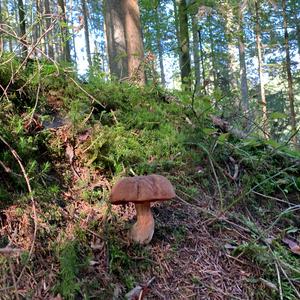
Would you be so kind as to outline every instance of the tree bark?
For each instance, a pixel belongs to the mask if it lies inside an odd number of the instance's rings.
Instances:
[[[265,138],[268,138],[268,123],[267,110],[267,106],[265,94],[265,90],[263,72],[263,56],[261,46],[261,29],[260,24],[259,9],[259,5],[258,0],[256,0],[255,3],[255,27],[256,41],[258,60],[258,70],[260,82],[260,93],[262,109],[262,113],[263,117],[262,117],[264,133]]]
[[[85,41],[87,58],[89,66],[90,69],[92,66],[92,62],[90,46],[89,32],[88,23],[88,12],[86,4],[86,0],[81,0],[82,12],[83,13],[84,29]]]
[[[124,24],[126,41],[126,45],[128,60],[128,74],[130,79],[141,85],[145,85],[145,74],[143,64],[144,52],[141,29],[139,8],[138,4],[138,0],[122,0],[122,6],[124,14]]]
[[[235,23],[232,5],[231,5],[226,1],[223,5],[223,11],[225,22],[225,33],[228,50],[228,54],[229,76],[229,82],[232,89],[237,89],[237,82],[235,76],[236,72],[236,68],[237,62],[235,58],[236,47],[234,43],[234,40],[233,35],[236,29],[236,25]]]
[[[193,49],[194,61],[195,75],[196,85],[195,83],[196,90],[199,90],[201,78],[200,71],[200,64],[199,45],[200,41],[199,40],[199,36],[198,31],[199,29],[197,17],[194,14],[192,17],[192,23],[193,43]]]
[[[246,128],[249,128],[250,123],[249,106],[248,88],[247,77],[247,72],[245,56],[245,50],[244,33],[243,22],[244,24],[243,10],[241,5],[239,6],[238,15],[238,39],[239,53],[240,75],[241,89],[242,109],[244,113],[246,116]]]
[[[125,33],[124,22],[124,13],[122,9],[121,0],[106,0],[104,3],[105,16],[106,42],[109,61],[110,74],[120,79],[128,77],[128,63],[127,54]]]
[[[49,31],[47,34],[46,40],[47,46],[47,55],[52,59],[54,59],[54,53],[52,37],[53,36],[51,31]],[[46,16],[45,20],[46,24],[46,30],[49,30],[49,29],[51,25],[51,12],[50,7],[49,0],[44,0],[44,4]]]
[[[299,9],[298,4],[299,6],[299,1],[297,4],[296,1],[292,1],[292,8],[291,6],[294,15],[295,27],[296,33],[296,37],[298,49],[298,53],[300,56],[300,21],[298,17]]]
[[[21,36],[22,48],[22,56],[27,58],[28,50],[26,42],[26,22],[25,11],[24,7],[23,0],[18,0],[18,5],[19,23],[19,28]]]
[[[185,0],[176,0],[176,2],[178,6],[179,32],[180,54],[180,63],[181,79],[183,87],[183,89],[188,90],[192,89],[191,88],[191,73],[190,52],[189,54],[190,48],[189,39],[188,20],[186,2]]]
[[[199,41],[200,51],[201,66],[202,72],[203,88],[204,94],[207,94],[206,87],[206,78],[205,73],[204,56],[203,43],[202,38],[201,27],[199,27],[198,30]]]
[[[4,50],[4,42],[2,34],[3,36],[3,34],[1,29],[3,20],[2,19],[3,9],[1,4],[1,0],[0,3],[0,55],[1,57]]]
[[[210,15],[209,18],[209,31],[210,47],[212,68],[213,80],[214,89],[216,89],[218,85],[217,84],[217,80],[216,69],[215,60],[214,43],[214,39],[212,31],[212,21],[211,23],[212,19]]]
[[[164,67],[163,60],[163,49],[161,41],[162,36],[160,28],[159,13],[159,4],[161,3],[158,3],[156,8],[155,9],[155,13],[156,31],[156,41],[158,53],[159,62],[160,70],[161,83],[164,88],[166,84],[165,77]]]
[[[65,10],[65,5],[64,0],[58,0],[58,4],[60,9],[61,17],[62,15],[62,20],[64,24],[61,27],[62,42],[63,56],[63,60],[65,60],[67,62],[71,62],[71,53],[69,39],[68,34],[69,36],[68,27],[68,23]]]
[[[294,96],[293,81],[291,69],[290,49],[289,44],[288,24],[287,20],[286,7],[286,0],[282,0],[283,17],[284,37],[285,41],[286,63],[286,68],[288,83],[288,96],[290,108],[290,122],[292,131],[292,135],[296,133],[296,117],[294,101]],[[297,137],[295,134],[292,140],[296,148],[298,146],[297,143]]]

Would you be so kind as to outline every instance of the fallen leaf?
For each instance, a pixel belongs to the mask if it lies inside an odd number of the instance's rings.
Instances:
[[[288,245],[292,253],[296,254],[300,255],[300,245],[294,241],[288,238],[284,238],[283,237],[282,242]]]
[[[66,147],[66,157],[70,160],[68,161],[72,164],[74,157],[74,150],[71,144],[69,142]]]

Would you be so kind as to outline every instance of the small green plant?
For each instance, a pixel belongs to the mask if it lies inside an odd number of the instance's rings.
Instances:
[[[65,299],[71,299],[69,300],[75,299],[76,294],[80,287],[80,285],[77,279],[79,268],[78,248],[78,244],[74,241],[70,241],[61,245],[58,258],[60,263],[60,271],[59,282],[57,285],[55,290],[61,294]]]

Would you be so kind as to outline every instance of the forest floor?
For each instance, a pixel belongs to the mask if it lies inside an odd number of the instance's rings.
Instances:
[[[65,88],[55,87],[51,79],[38,88],[44,92],[38,105],[30,104],[35,110],[24,111],[17,101],[29,101],[30,97],[12,98],[1,104],[0,121],[3,125],[0,129],[0,197],[1,201],[0,222],[0,299],[115,299],[229,299],[300,299],[299,227],[299,196],[297,182],[299,178],[299,154],[286,148],[267,144],[256,137],[243,141],[230,139],[227,132],[222,132],[212,123],[207,113],[205,123],[192,116],[207,111],[202,107],[191,109],[175,97],[167,96],[153,88],[144,91],[132,86],[109,84],[82,88],[72,79]],[[135,219],[134,205],[111,206],[108,199],[111,188],[115,181],[122,176],[147,174],[156,173],[166,176],[175,186],[177,197],[169,202],[155,203],[152,208],[156,225],[153,240],[146,246],[132,244],[126,236]],[[94,103],[95,97],[109,99],[104,108]],[[65,85],[66,78],[59,83]]]

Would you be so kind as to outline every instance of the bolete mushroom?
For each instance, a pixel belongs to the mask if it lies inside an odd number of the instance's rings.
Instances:
[[[133,226],[128,236],[134,241],[141,244],[146,244],[151,241],[154,231],[154,220],[149,203],[156,201],[164,201],[172,199],[176,196],[172,185],[168,179],[163,176],[154,174],[152,175],[144,176],[126,177],[120,180],[113,186],[110,197],[111,203],[117,205],[124,204],[128,202],[133,202],[135,205],[137,221]]]

